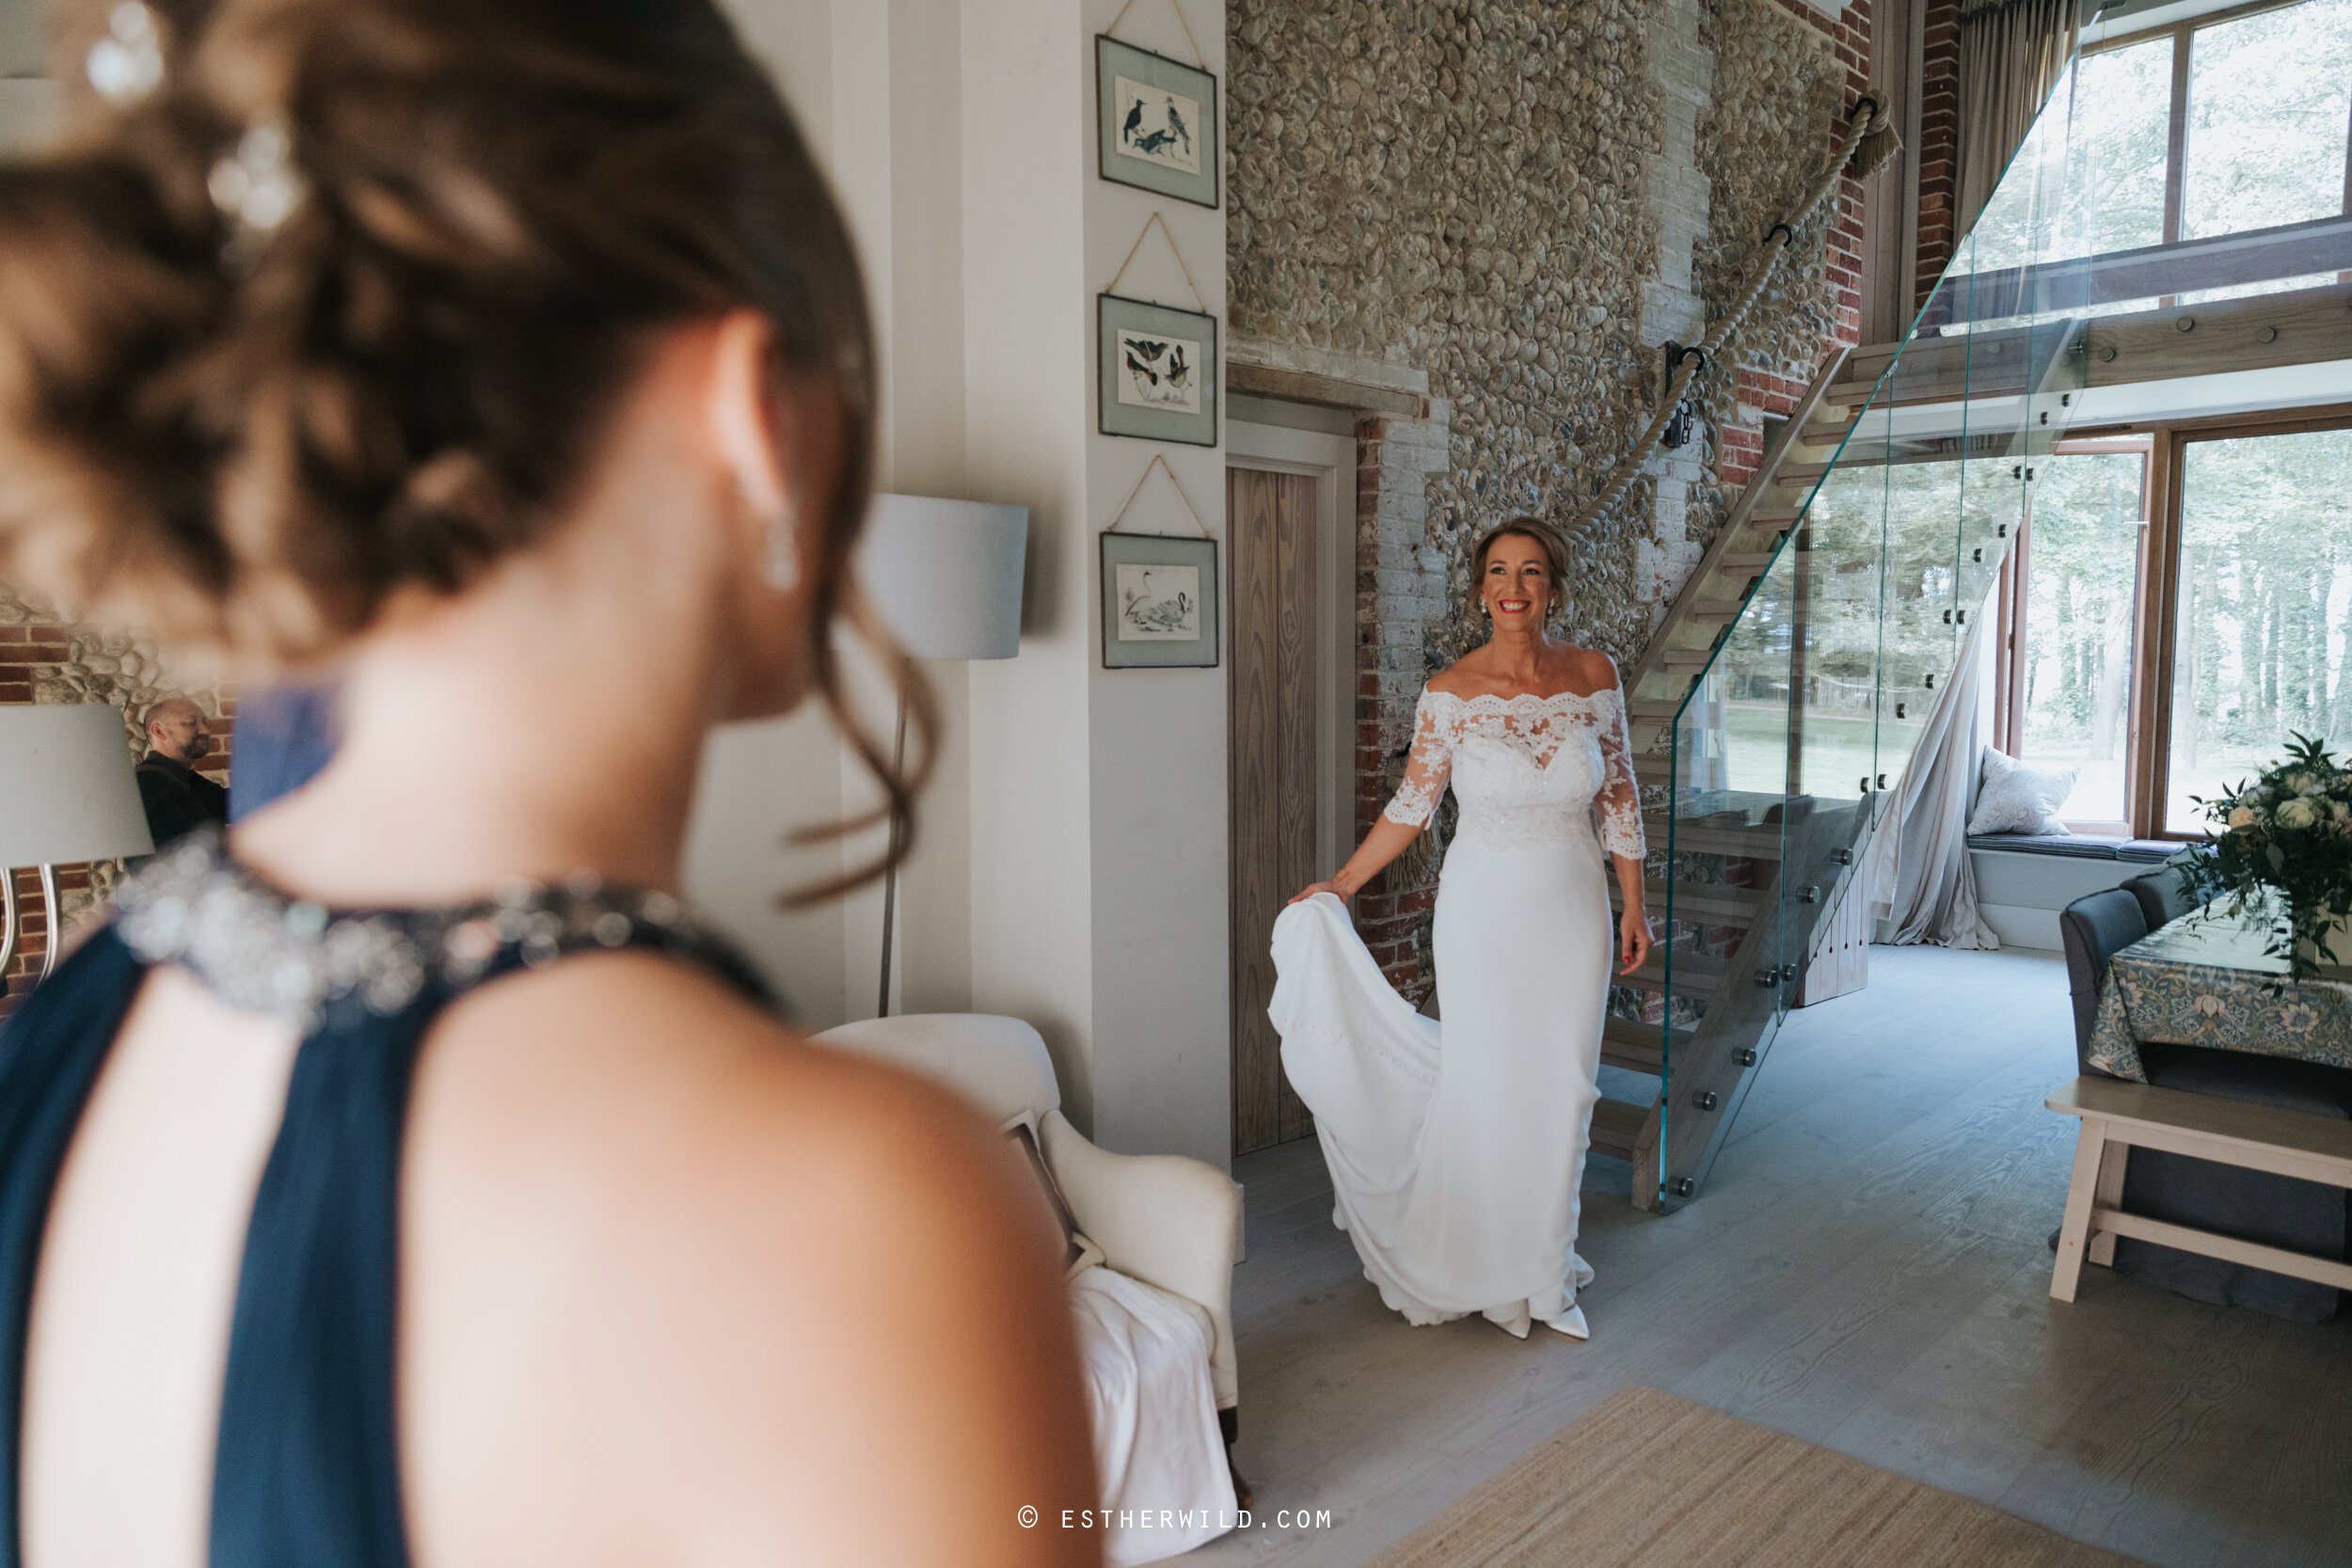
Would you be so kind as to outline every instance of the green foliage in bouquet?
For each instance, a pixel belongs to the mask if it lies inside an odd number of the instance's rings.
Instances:
[[[2352,771],[2335,758],[2323,741],[2296,734],[2284,758],[2219,799],[2192,798],[2219,831],[2207,836],[2204,851],[2177,858],[2194,897],[2214,904],[2214,912],[2272,924],[2269,956],[2286,958],[2296,981],[2315,974],[2314,948],[2328,963],[2352,962],[2352,953],[2339,955],[2330,943],[2338,912],[2352,913]],[[2277,923],[2282,906],[2286,923]]]

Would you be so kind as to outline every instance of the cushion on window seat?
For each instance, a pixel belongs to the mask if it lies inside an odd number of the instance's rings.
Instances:
[[[2114,860],[2143,863],[2159,863],[2188,847],[2177,841],[2132,839],[2115,835],[2090,834],[2048,835],[2013,832],[1968,834],[1966,842],[1970,849],[2042,854],[2081,859]]]
[[[1966,839],[1968,848],[2042,854],[2081,859],[2116,861],[2120,845],[2126,841],[2113,837],[2085,834],[2048,835],[2010,832],[1968,834]]]
[[[1970,832],[2024,832],[2041,835],[2064,835],[2068,831],[2056,816],[2073,791],[2082,765],[2043,768],[2027,765],[1988,745],[1981,754],[1979,788],[1965,825]]]

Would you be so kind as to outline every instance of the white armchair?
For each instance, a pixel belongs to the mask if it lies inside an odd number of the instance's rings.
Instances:
[[[1105,1269],[1174,1298],[1206,1322],[1209,1381],[1215,1401],[1216,1443],[1244,1507],[1247,1492],[1231,1470],[1230,1449],[1236,1430],[1237,1370],[1231,1314],[1232,1276],[1239,1236],[1240,1191],[1228,1176],[1202,1162],[1175,1155],[1120,1156],[1094,1146],[1064,1117],[1051,1059],[1037,1031],[1022,1020],[988,1015],[930,1014],[864,1021],[817,1036],[820,1044],[892,1062],[954,1087],[998,1125],[1025,1114],[1035,1116],[1044,1160],[1084,1235],[1102,1249]],[[1190,1499],[1122,1495],[1120,1471],[1152,1476],[1155,1462],[1097,1431],[1107,1503],[1116,1508],[1185,1508]],[[1099,1422],[1135,1388],[1112,1391],[1098,1385],[1112,1376],[1131,1384],[1139,1372],[1089,1341],[1093,1320],[1082,1311],[1079,1327]],[[1108,1545],[1113,1562],[1148,1560],[1207,1538],[1156,1528],[1148,1533],[1115,1530]],[[1144,1412],[1136,1442],[1164,1442],[1185,1425],[1168,1412]],[[1116,1314],[1118,1307],[1090,1297],[1090,1310]],[[1114,1334],[1114,1339],[1149,1343],[1150,1336]],[[1127,1286],[1126,1301],[1148,1307]]]

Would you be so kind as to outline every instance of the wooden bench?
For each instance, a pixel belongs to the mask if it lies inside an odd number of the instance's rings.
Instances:
[[[2129,1148],[2147,1148],[2342,1187],[2352,1187],[2352,1122],[2105,1077],[2081,1076],[2056,1090],[2044,1103],[2082,1120],[2050,1291],[2057,1300],[2073,1302],[2084,1261],[2111,1265],[2116,1237],[2129,1237],[2352,1291],[2352,1265],[2124,1212],[2120,1208]]]

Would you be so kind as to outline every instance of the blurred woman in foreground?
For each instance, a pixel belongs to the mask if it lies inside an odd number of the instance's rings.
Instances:
[[[1052,1238],[987,1128],[921,1084],[808,1047],[780,1022],[750,968],[678,907],[681,847],[703,731],[826,700],[905,816],[912,792],[845,714],[827,631],[837,618],[872,632],[848,575],[867,493],[872,381],[866,313],[843,223],[775,94],[709,0],[185,0],[68,13],[64,57],[95,89],[61,151],[0,166],[0,574],[88,623],[137,627],[239,671],[338,665],[344,735],[334,763],[301,794],[158,859],[0,1037],[0,1561],[190,1565],[1031,1563],[1092,1561],[1090,1537],[1016,1522],[1090,1503],[1090,1459]]]

